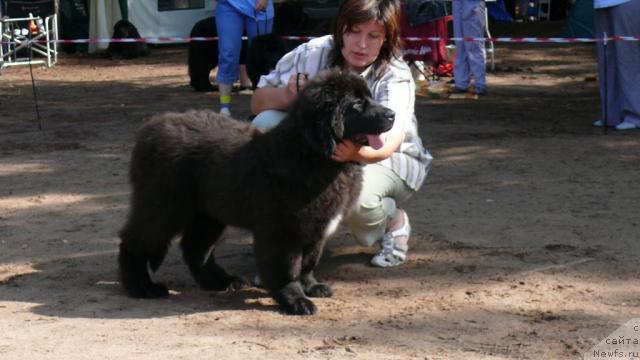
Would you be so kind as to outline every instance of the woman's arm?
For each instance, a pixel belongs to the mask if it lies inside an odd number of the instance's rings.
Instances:
[[[251,107],[252,113],[256,115],[265,110],[287,110],[288,108],[298,96],[298,92],[302,90],[306,85],[308,80],[308,76],[303,74],[296,74],[289,77],[286,87],[281,88],[267,87],[259,88],[255,90],[251,100]]]
[[[392,129],[383,135],[385,141],[382,148],[376,150],[369,146],[363,146],[348,140],[344,141],[337,145],[332,158],[337,161],[355,161],[367,163],[375,163],[383,160],[391,156],[393,152],[397,151],[404,140],[405,134],[405,129],[411,121],[414,113],[415,89],[409,79],[390,79],[378,90],[374,97],[377,102],[395,112],[395,120]]]
[[[255,90],[251,100],[251,112],[256,115],[266,110],[286,110],[292,101],[287,96],[288,90],[287,88],[281,88],[263,87]]]

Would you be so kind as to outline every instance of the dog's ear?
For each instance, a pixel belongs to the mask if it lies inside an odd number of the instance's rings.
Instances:
[[[298,98],[292,110],[293,117],[297,120],[296,126],[306,142],[310,147],[329,159],[337,146],[336,142],[343,138],[344,130],[345,97],[352,91],[349,83],[344,80],[344,74],[338,71],[329,71],[319,75],[304,88]]]
[[[342,134],[343,130],[341,113],[335,111],[332,117],[327,114],[324,116],[316,116],[312,119],[308,119],[310,126],[306,126],[303,130],[304,137],[309,146],[321,153],[329,159],[333,154],[337,145],[335,139]],[[340,135],[337,134],[338,131]]]

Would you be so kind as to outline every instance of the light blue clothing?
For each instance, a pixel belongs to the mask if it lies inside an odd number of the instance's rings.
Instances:
[[[242,37],[245,33],[250,42],[255,36],[264,34],[271,33],[273,25],[273,7],[272,0],[269,0],[267,11],[257,12],[253,9],[256,1],[246,0],[239,1],[235,0],[220,0],[217,4],[215,14],[218,37],[218,44],[219,54],[218,63],[217,82],[223,84],[232,84],[237,80],[239,63],[242,44]],[[252,11],[247,10],[248,3],[252,3],[251,7]]]
[[[597,42],[598,75],[600,88],[601,111],[604,119],[606,109],[607,126],[615,126],[624,121],[640,127],[640,41],[609,41],[605,49],[603,42]],[[595,24],[596,37],[603,37],[606,31],[608,37],[615,36],[638,36],[640,32],[640,0],[632,0],[619,5],[596,9]]]
[[[597,9],[611,7],[625,3],[630,1],[632,0],[595,0],[593,1],[594,7],[594,9]]]
[[[265,10],[261,12],[256,12],[255,8],[256,2],[255,0],[223,0],[227,2],[241,13],[248,17],[256,18],[254,19],[259,20],[268,20],[274,18],[274,9],[272,0],[269,0],[267,6]]]
[[[266,132],[270,130],[279,124],[283,120],[287,113],[282,111],[274,110],[265,110],[257,115],[252,121],[252,125],[262,132]]]
[[[456,48],[456,55],[454,69],[454,76],[455,86],[459,89],[466,90],[470,85],[472,75],[474,77],[476,90],[484,90],[486,87],[486,56],[485,45],[483,41],[466,41],[458,40],[455,42]],[[483,0],[452,0],[452,7],[454,38],[470,37],[479,38],[484,37],[486,26],[485,4]]]

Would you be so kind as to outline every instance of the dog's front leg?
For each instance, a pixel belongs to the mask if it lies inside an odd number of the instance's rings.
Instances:
[[[314,303],[306,297],[303,287],[299,280],[302,260],[302,250],[298,242],[290,240],[297,238],[284,236],[270,237],[263,237],[257,235],[254,242],[255,256],[260,277],[262,282],[279,305],[282,311],[290,315],[310,315],[315,313],[317,309]]]
[[[316,280],[314,276],[313,271],[319,262],[325,244],[325,240],[320,240],[306,247],[303,254],[300,281],[306,295],[310,297],[331,297],[333,293],[332,289],[327,285]]]

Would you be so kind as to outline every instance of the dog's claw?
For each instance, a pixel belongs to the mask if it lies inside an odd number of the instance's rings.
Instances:
[[[251,286],[251,284],[245,279],[241,277],[234,277],[232,281],[231,281],[229,285],[228,290],[239,290],[247,288]]]
[[[299,298],[294,300],[291,304],[287,304],[286,306],[283,306],[283,311],[288,315],[312,315],[316,313],[317,309],[314,303],[310,300],[306,298]]]
[[[314,285],[307,289],[306,288],[305,294],[310,297],[318,297],[327,298],[332,296],[333,292],[331,288],[327,285],[325,284],[319,283]]]

